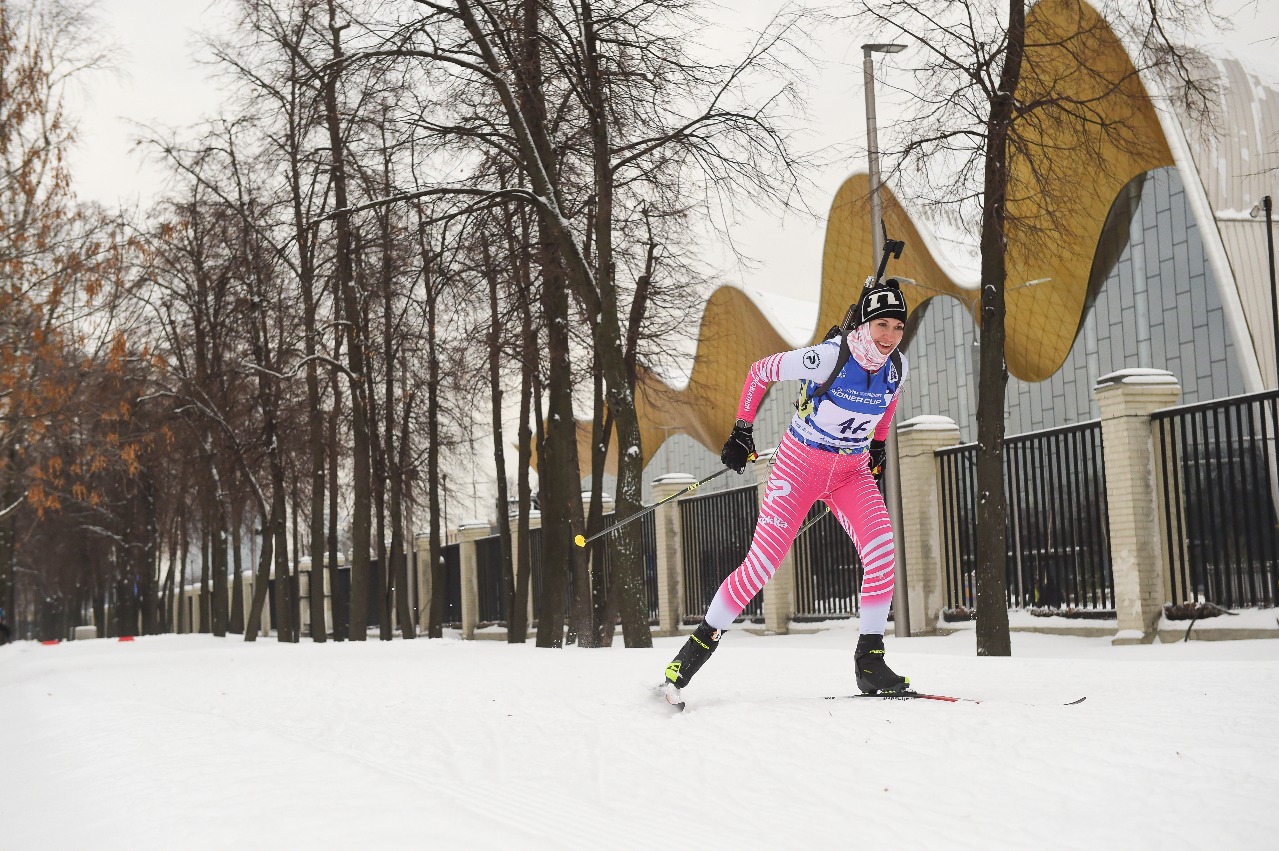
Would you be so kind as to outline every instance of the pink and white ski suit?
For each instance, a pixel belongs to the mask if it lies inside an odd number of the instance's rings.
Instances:
[[[804,405],[793,418],[775,453],[751,546],[742,564],[723,581],[706,613],[706,620],[715,629],[727,629],[774,574],[815,501],[825,501],[858,550],[864,569],[860,606],[861,632],[883,634],[894,588],[894,536],[882,497],[869,470],[868,441],[886,439],[907,365],[904,355],[888,359],[872,347],[865,325],[849,333],[851,356],[828,392]],[[752,364],[739,403],[738,418],[753,423],[767,386],[776,380],[808,380],[810,392],[824,382],[836,365],[839,348],[837,339],[810,347],[772,355]]]

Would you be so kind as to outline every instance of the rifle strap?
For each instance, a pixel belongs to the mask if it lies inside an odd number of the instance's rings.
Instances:
[[[851,355],[851,350],[847,341],[847,331],[840,330],[840,348],[834,368],[822,384],[805,396],[799,406],[801,406],[828,392],[846,365]],[[898,349],[894,349],[890,356],[889,360],[900,376],[901,370],[901,357]]]

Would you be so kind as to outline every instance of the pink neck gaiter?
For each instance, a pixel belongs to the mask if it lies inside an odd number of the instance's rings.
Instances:
[[[882,354],[872,339],[868,325],[860,325],[848,334],[848,342],[852,356],[867,372],[874,373],[880,370],[891,354]]]

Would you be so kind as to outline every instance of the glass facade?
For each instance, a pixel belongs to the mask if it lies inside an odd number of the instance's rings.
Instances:
[[[1077,338],[1062,367],[1044,382],[1028,383],[1010,375],[1006,394],[1007,434],[1014,435],[1090,420],[1099,415],[1091,390],[1100,376],[1127,367],[1165,368],[1181,380],[1185,404],[1246,392],[1241,368],[1223,314],[1218,285],[1208,263],[1176,169],[1155,170],[1129,184],[1115,206],[1097,252],[1089,305]],[[956,300],[943,297],[932,299],[907,352],[913,369],[899,412],[903,419],[922,414],[942,414],[957,421],[965,442],[975,437],[975,371],[979,345],[974,321]]]

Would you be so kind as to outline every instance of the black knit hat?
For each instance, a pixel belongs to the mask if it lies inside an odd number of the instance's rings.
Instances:
[[[898,281],[894,278],[887,278],[882,283],[865,289],[858,303],[858,312],[857,325],[864,324],[872,320],[882,318],[898,319],[904,323],[907,318],[907,306]]]

